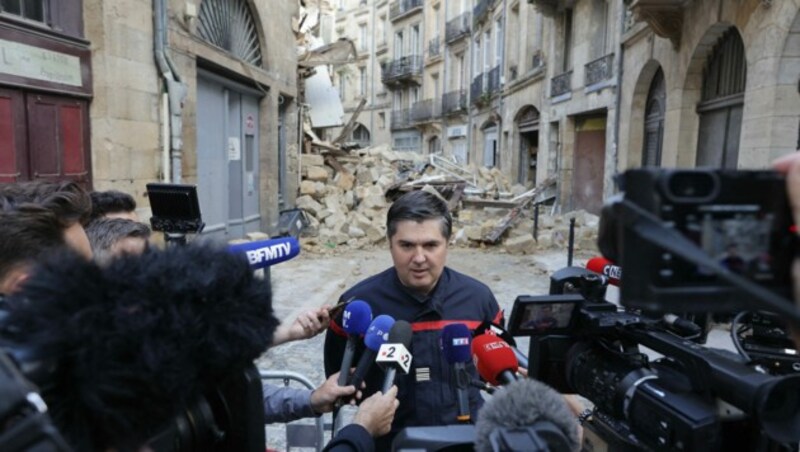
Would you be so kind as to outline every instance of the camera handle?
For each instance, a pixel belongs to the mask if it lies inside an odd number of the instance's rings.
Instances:
[[[752,298],[755,305],[753,308],[781,314],[794,324],[800,327],[800,310],[796,308],[792,302],[747,279],[732,272],[715,261],[694,243],[675,230],[664,226],[660,219],[631,202],[626,200],[615,202],[614,208],[618,218],[622,218],[623,225],[637,236],[670,252],[682,258],[688,262],[705,268],[709,270],[721,279],[739,289]]]

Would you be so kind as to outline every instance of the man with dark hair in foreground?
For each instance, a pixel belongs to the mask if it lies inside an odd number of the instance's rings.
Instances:
[[[138,217],[135,212],[136,208],[136,203],[133,197],[126,193],[115,190],[109,190],[105,191],[95,191],[90,193],[92,204],[92,212],[91,216],[92,220],[100,218],[121,218],[133,221],[138,221]]]
[[[408,375],[397,375],[398,397],[401,402],[390,434],[378,439],[378,450],[390,450],[392,438],[403,427],[417,425],[444,425],[457,423],[455,376],[440,349],[441,330],[449,323],[462,323],[474,329],[483,321],[502,322],[502,312],[490,289],[484,284],[445,266],[448,242],[452,229],[452,220],[445,203],[439,196],[423,191],[411,191],[394,202],[387,214],[387,235],[394,266],[362,281],[343,293],[340,300],[355,298],[369,302],[373,317],[384,314],[410,323],[414,332],[411,345],[412,367]],[[327,376],[339,371],[347,339],[341,324],[341,317],[332,321],[325,342],[325,369]],[[372,366],[365,379],[365,397],[380,390],[384,374],[376,366]],[[469,388],[469,402],[472,419],[476,418],[482,400],[478,389]],[[466,368],[474,380],[479,379],[474,365],[470,361]]]

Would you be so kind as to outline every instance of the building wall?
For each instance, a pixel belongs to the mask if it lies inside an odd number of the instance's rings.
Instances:
[[[148,0],[86,0],[84,14],[88,39],[92,42],[95,97],[91,107],[94,186],[99,189],[115,188],[134,194],[141,207],[148,207],[147,198],[143,196],[146,183],[172,177],[162,163],[162,147],[164,143],[161,112],[164,83],[155,63],[153,48],[153,2]],[[198,68],[202,67],[251,87],[263,93],[260,102],[260,209],[262,230],[269,232],[276,226],[278,219],[278,114],[281,104],[286,107],[287,175],[286,205],[292,205],[296,191],[298,142],[297,123],[296,52],[285,50],[296,48],[291,18],[298,12],[296,3],[256,0],[249,3],[255,17],[261,40],[263,67],[255,67],[206,42],[195,34],[197,20],[183,1],[168,0],[168,51],[176,67],[176,72],[188,89],[183,109],[182,183],[197,183],[196,112]],[[196,1],[196,12],[202,6]]]

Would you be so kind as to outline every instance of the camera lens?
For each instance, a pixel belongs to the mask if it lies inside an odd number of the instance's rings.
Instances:
[[[719,181],[715,173],[703,171],[676,171],[669,174],[666,181],[666,192],[668,196],[676,200],[701,202],[714,198],[718,190]]]

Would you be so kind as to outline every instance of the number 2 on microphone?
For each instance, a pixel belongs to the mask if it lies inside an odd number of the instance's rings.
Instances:
[[[397,349],[393,346],[392,346],[388,348],[386,356],[388,358],[394,358],[394,354],[396,350]]]

